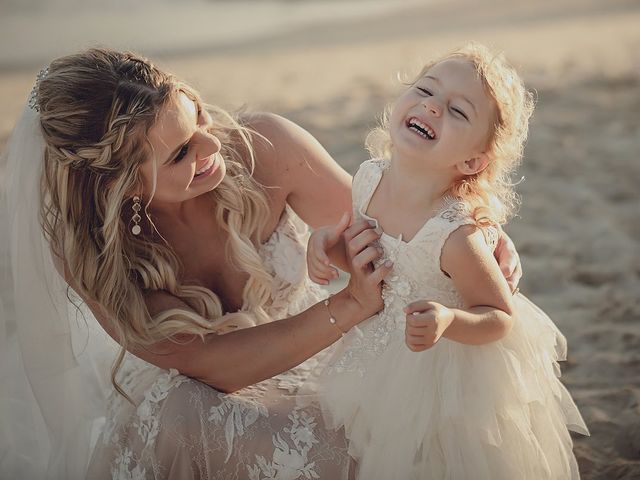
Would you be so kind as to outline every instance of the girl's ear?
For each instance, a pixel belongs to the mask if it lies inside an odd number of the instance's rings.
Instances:
[[[489,156],[483,152],[475,155],[471,158],[467,160],[459,162],[456,166],[459,172],[467,176],[476,174],[484,170],[488,166],[489,162]]]

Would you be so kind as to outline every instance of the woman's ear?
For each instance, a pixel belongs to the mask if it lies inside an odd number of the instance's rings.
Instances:
[[[464,161],[459,162],[456,166],[459,172],[467,176],[476,174],[484,170],[488,166],[489,162],[489,157],[486,153],[482,152],[475,155],[471,158]]]

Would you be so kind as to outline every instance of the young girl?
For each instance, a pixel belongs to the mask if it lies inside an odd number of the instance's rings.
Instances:
[[[518,75],[504,58],[479,45],[470,45],[425,66],[412,85],[397,99],[382,125],[369,136],[368,146],[377,158],[363,163],[353,180],[354,222],[367,220],[377,227],[362,234],[362,250],[354,263],[369,269],[377,247],[363,247],[377,235],[384,262],[394,263],[383,289],[384,311],[349,332],[315,381],[322,395],[326,417],[335,428],[345,426],[351,454],[358,460],[358,479],[419,479],[530,480],[579,478],[568,428],[587,435],[588,431],[567,390],[559,382],[558,360],[565,359],[566,341],[549,318],[522,295],[511,292],[493,257],[495,225],[503,224],[513,212],[516,197],[509,179],[521,156],[534,103]],[[347,221],[315,231],[310,240],[308,261],[311,278],[323,284],[338,273],[329,264],[341,265],[339,235]],[[326,304],[333,324],[330,299]]]

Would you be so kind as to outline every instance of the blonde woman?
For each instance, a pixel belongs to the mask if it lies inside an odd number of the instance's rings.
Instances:
[[[336,223],[350,207],[350,178],[306,131],[279,116],[263,114],[235,118],[217,107],[205,106],[196,91],[134,54],[96,49],[55,60],[42,74],[8,148],[11,177],[9,192],[18,334],[31,393],[20,398],[37,399],[41,417],[33,421],[35,431],[46,433],[43,446],[2,468],[8,472],[31,471],[54,478],[219,478],[229,479],[348,478],[351,463],[343,433],[326,428],[314,401],[298,402],[297,387],[323,350],[382,307],[380,284],[393,265],[371,266],[381,253],[370,244],[379,236],[367,221],[350,222],[346,214],[334,232],[346,241],[344,268],[351,273],[349,285],[325,302],[323,293],[307,279],[305,260],[306,228]],[[517,256],[503,235],[501,261],[512,283],[520,277]],[[94,330],[94,316],[112,340]],[[55,268],[73,290],[67,289],[51,271]]]

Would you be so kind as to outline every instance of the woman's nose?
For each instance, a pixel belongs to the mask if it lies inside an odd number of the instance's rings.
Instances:
[[[200,137],[199,146],[197,157],[200,158],[205,158],[213,154],[218,153],[221,149],[221,142],[216,136],[206,132],[202,132]]]

